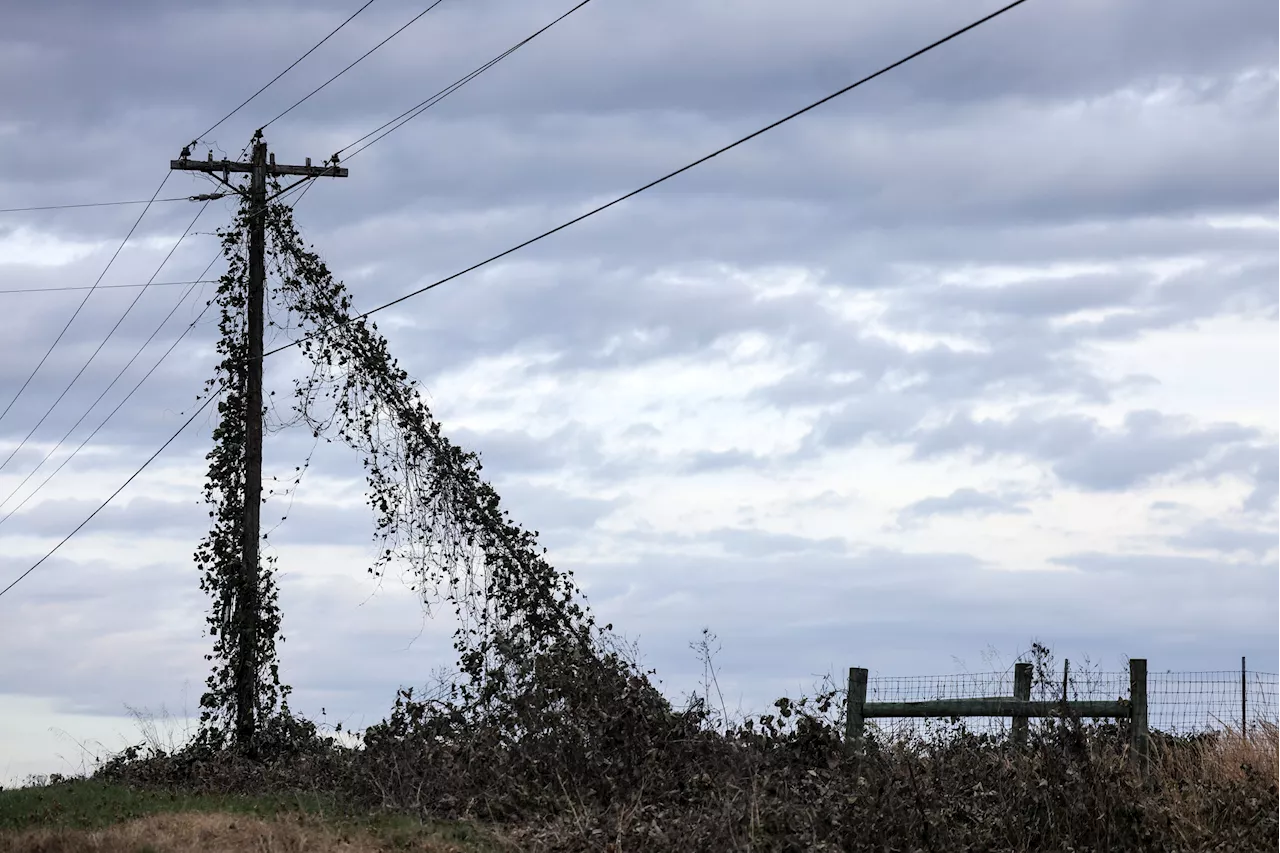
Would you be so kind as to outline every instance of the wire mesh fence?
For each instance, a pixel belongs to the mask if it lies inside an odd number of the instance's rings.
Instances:
[[[1199,672],[1149,672],[1147,679],[1148,716],[1150,729],[1177,735],[1209,731],[1239,731],[1245,723],[1250,731],[1278,724],[1278,679],[1275,673],[1233,671]],[[870,704],[1013,696],[1013,668],[1003,672],[970,673],[936,676],[878,677],[868,678],[866,699]],[[1039,672],[1032,685],[1031,699],[1043,701],[1105,701],[1129,698],[1129,673],[1086,669],[1064,675]],[[961,728],[969,732],[996,735],[1007,734],[1013,721],[1006,717],[969,717],[958,719],[888,717],[866,720],[868,730],[895,737],[906,735],[926,738]],[[1044,725],[1045,721],[1032,719],[1030,726]]]

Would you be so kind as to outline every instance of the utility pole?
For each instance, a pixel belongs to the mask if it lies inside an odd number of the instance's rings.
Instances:
[[[268,203],[267,178],[285,175],[301,175],[303,181],[323,176],[346,177],[349,170],[337,167],[337,154],[332,159],[332,165],[313,167],[309,157],[304,166],[277,165],[259,131],[254,136],[251,162],[214,161],[212,151],[206,161],[189,160],[189,148],[184,148],[179,159],[171,161],[170,169],[211,173],[238,194],[246,195],[250,201],[248,287],[246,297],[247,362],[245,366],[245,488],[240,563],[242,592],[235,603],[242,617],[236,620],[238,654],[235,672],[236,704],[235,737],[238,744],[252,752],[256,741],[258,697],[258,646],[260,603],[260,518],[262,479],[263,396],[262,392],[265,277],[265,222]],[[229,182],[230,173],[250,173],[248,193]]]

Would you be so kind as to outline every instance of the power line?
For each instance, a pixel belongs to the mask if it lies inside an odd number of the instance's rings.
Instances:
[[[71,380],[18,445],[11,451],[6,459],[0,463],[0,470],[4,469],[15,456],[26,444],[55,409],[112,337],[146,292],[145,286],[138,293],[125,311]],[[166,256],[152,277],[154,278],[174,254],[209,204],[205,202]]]
[[[95,400],[28,474],[0,503],[0,508],[8,504],[49,460],[75,431],[123,376],[196,289],[196,285],[210,281],[203,278],[222,255],[220,251],[211,260],[198,280],[193,281],[159,324]],[[16,507],[0,520],[0,526],[15,512],[49,482],[52,477],[84,447],[88,440],[96,434],[142,383],[134,388],[80,446],[68,456],[66,460]],[[198,316],[142,379],[146,380],[191,328],[198,323],[208,309],[208,303]]]
[[[438,5],[443,0],[436,0],[409,21],[329,79],[290,106],[282,112],[261,126],[261,131],[290,112],[336,80],[418,20]]]
[[[151,198],[106,266],[55,340],[14,396],[0,413],[1,422],[30,384],[32,380],[61,340],[90,297],[127,243],[152,204],[156,203],[160,191],[166,183],[171,172],[167,172]],[[271,80],[220,120],[196,137],[197,141],[211,132],[281,78],[285,74],[329,39],[369,6],[374,0],[368,0],[337,27]],[[215,193],[200,198],[207,201],[222,195]]]
[[[0,423],[24,392],[66,333],[110,268],[133,234],[151,206],[150,201],[139,215],[97,279],[53,342],[0,415]],[[152,197],[153,202],[168,179],[170,173],[166,173]]]
[[[813,109],[886,73],[1021,5],[1025,0],[1015,1],[888,66],[738,140],[675,171],[590,212],[466,269],[362,314],[355,319],[365,317],[447,282],[507,255],[667,180]],[[170,445],[210,403],[219,389],[214,389],[196,412],[132,475],[92,513],[30,568],[0,592],[1,597],[41,565],[102,510]],[[267,352],[264,357],[300,344],[306,337],[292,343]]]
[[[1028,1],[1015,0],[998,10],[952,33],[873,73],[826,96],[663,176],[525,241],[450,275],[356,316],[352,319],[361,319],[405,301],[476,270],[554,234],[652,188],[810,111],[823,104],[849,92],[995,18]],[[298,345],[313,336],[309,335],[264,353],[264,357]]]
[[[218,280],[202,279],[197,280],[156,282],[127,284],[103,285],[98,286],[97,290],[160,287],[213,283]],[[57,287],[0,289],[0,294],[20,294],[54,292],[82,291],[92,289],[88,286],[55,286]]]
[[[141,220],[150,208],[152,204],[156,203],[160,191],[167,181],[170,173],[167,171],[159,186],[151,198],[146,203],[145,207],[112,257],[89,291],[59,334],[55,339],[53,343],[27,378],[14,396],[9,402],[0,414],[0,422],[5,417],[30,384],[32,380],[47,360],[50,355],[60,342],[90,297],[114,262],[123,248],[136,230]],[[198,135],[196,141],[209,134],[281,78],[285,74],[327,41],[347,24],[372,4],[373,0],[368,0],[337,27],[308,50],[301,56],[244,101],[210,127]],[[92,203],[84,205],[74,205],[75,207],[88,206],[111,206],[115,203]],[[72,206],[41,206],[33,209],[61,209]],[[215,197],[221,197],[221,194],[212,194],[204,198],[207,198],[205,206],[207,207],[208,201]],[[6,464],[12,459],[13,454],[3,463]],[[3,212],[18,212],[22,209],[14,209],[10,211]],[[41,418],[41,424],[48,415],[47,411],[45,416]],[[23,440],[23,444],[29,439],[31,434],[29,433],[26,439]],[[68,389],[64,390],[63,395],[70,389],[68,385]],[[62,400],[62,395],[59,395],[58,401]],[[183,237],[187,236],[185,231]],[[4,468],[1,463],[0,468]],[[203,212],[203,206],[200,211]],[[181,237],[178,242],[181,243]],[[145,286],[142,292],[145,292]],[[80,374],[78,373],[77,380]],[[55,407],[57,403],[55,400]],[[18,451],[15,449],[14,453]],[[72,384],[74,384],[74,378]]]
[[[368,0],[337,27],[303,54],[244,101],[210,127],[196,137],[196,141],[206,136],[234,115],[282,77],[349,23],[371,5],[374,0]]]
[[[163,203],[185,201],[206,200],[202,197],[182,196],[184,197],[158,198],[147,200],[132,200],[86,203],[65,204],[7,208],[0,208],[0,213],[7,213],[58,210],[81,208],[88,208]],[[226,194],[219,193],[219,197]]]
[[[0,519],[0,527],[30,500],[74,458],[97,434],[138,390],[185,337],[201,320],[212,303],[207,303],[196,317],[126,395],[119,401],[115,407],[98,425],[41,483]],[[218,253],[201,274],[201,278],[187,282],[157,282],[142,287],[175,284],[188,284],[192,286],[182,297],[157,328],[79,420],[75,423],[26,478],[0,502],[0,508],[8,503],[57,450],[131,365],[192,292],[195,285],[219,281],[203,278],[222,254]],[[280,197],[285,197],[297,191],[296,185],[280,193]],[[299,202],[313,182],[307,182],[298,196]]]
[[[573,13],[587,4],[591,0],[583,0],[548,24],[433,95],[341,149],[336,153],[341,154],[389,127],[386,131],[351,154],[349,159],[407,123],[474,78],[502,60]]]
[[[33,565],[2,590],[0,590],[0,596],[6,594],[18,583],[37,569],[96,516],[155,460],[203,411],[215,397],[216,392],[222,389],[213,389],[204,402],[172,436],[168,439],[118,488],[68,534]]]

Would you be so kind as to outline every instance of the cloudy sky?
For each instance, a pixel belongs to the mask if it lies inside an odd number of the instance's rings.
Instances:
[[[638,198],[383,314],[378,322],[453,438],[476,452],[513,511],[580,580],[597,614],[634,640],[673,698],[697,687],[703,667],[688,645],[710,627],[727,704],[752,711],[854,664],[891,676],[1005,667],[1036,638],[1065,656],[1118,670],[1130,654],[1161,670],[1277,669],[1277,6],[1257,2],[1034,0],[974,32]],[[443,277],[703,155],[998,8],[995,2],[596,0],[451,97],[348,162],[351,177],[315,185],[296,206],[298,223],[365,309]],[[0,208],[150,198],[180,149],[355,11],[358,2],[54,2],[10,8],[0,40]],[[79,767],[83,744],[116,748],[138,737],[126,708],[194,714],[206,670],[202,596],[190,555],[205,529],[200,490],[211,422],[203,416],[99,516],[0,602],[0,780]],[[397,576],[376,585],[364,571],[372,551],[357,459],[322,443],[296,493],[264,510],[281,570],[285,673],[300,711],[357,727],[380,719],[399,685],[423,684],[450,659],[448,620],[429,617]],[[171,286],[98,290],[0,425],[0,519],[50,474],[198,316],[210,289]],[[571,6],[570,0],[448,0],[266,131],[280,162],[323,159],[512,45]],[[205,317],[72,461],[0,525],[0,587],[64,537],[182,424],[212,366],[214,326]],[[87,287],[96,281],[142,209],[134,206],[0,214],[0,289]],[[426,0],[380,0],[196,147],[235,156],[258,127],[420,12]],[[105,275],[103,286],[195,280],[212,260],[232,202],[212,203],[161,268],[200,205],[184,202],[154,205]],[[86,294],[0,292],[0,406],[7,406]],[[314,450],[311,437],[284,430],[267,439],[267,476],[288,474]],[[210,191],[206,179],[171,174],[160,198]],[[268,363],[269,387],[289,389],[293,355]]]

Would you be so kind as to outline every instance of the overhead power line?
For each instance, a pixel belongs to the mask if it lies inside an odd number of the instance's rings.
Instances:
[[[357,316],[363,318],[459,277],[520,249],[669,179],[809,111],[890,71],[1023,4],[1026,0],[1015,1],[888,66],[746,136],[648,184],[540,235],[452,275]],[[219,389],[214,389],[196,412],[111,495],[73,530],[27,570],[0,592],[1,597],[46,561],[85,526],[151,464],[211,402]],[[264,353],[264,357],[300,344],[306,337]]]
[[[186,336],[202,319],[213,302],[207,302],[204,307],[133,387],[106,416],[54,470],[17,504],[0,519],[0,527],[47,485],[98,433],[139,389]],[[71,427],[41,461],[0,503],[0,508],[9,503],[38,471],[56,452],[124,374],[195,290],[196,286],[204,281],[192,281],[191,285],[161,322],[89,408]],[[204,270],[205,275],[222,255],[219,251]]]
[[[79,314],[88,300],[129,240],[152,205],[157,202],[160,191],[166,183],[171,172],[166,172],[164,177],[124,239],[71,317],[14,396],[0,413],[1,422],[25,391]],[[366,9],[375,0],[368,0],[338,26],[243,102],[196,137],[197,140],[209,134],[268,88]],[[212,200],[221,194],[211,194],[201,199]]]
[[[53,342],[4,409],[0,414],[0,423],[28,387],[50,355],[58,345],[91,296],[93,291],[101,282],[133,234],[151,206],[151,202],[148,202],[96,280]],[[170,173],[166,173],[152,197],[152,202],[157,197],[168,179]]]
[[[106,285],[98,285],[97,290],[143,288],[189,285],[208,283],[212,283],[217,280],[201,279],[195,280]],[[32,288],[22,288],[0,289],[0,294],[19,294],[78,291],[93,289],[88,286],[54,286],[56,287]]]
[[[104,509],[166,449],[208,406],[220,389],[213,389],[202,404],[172,436],[168,439],[117,489],[48,552],[1,591],[1,597],[44,563]]]
[[[532,34],[439,91],[336,152],[336,157],[371,137],[376,137],[345,157],[349,160],[390,133],[417,117],[427,110],[436,105],[478,76],[573,13],[587,4],[591,0],[582,0],[578,4]],[[295,205],[301,201],[314,182],[310,180],[297,198]]]
[[[794,119],[895,69],[988,22],[1022,4],[1028,0],[1016,0],[996,11],[890,64],[739,139],[591,210],[468,267],[358,315],[355,319],[362,319],[440,286],[520,250],[665,182]],[[264,357],[300,344],[312,336],[305,336],[295,341],[264,353]]]
[[[0,470],[3,470],[32,437],[39,428],[52,413],[102,350],[141,299],[147,289],[143,287],[96,348],[27,434],[0,464]],[[208,206],[209,202],[205,202],[161,263],[153,277],[155,277],[177,250]]]
[[[358,145],[376,134],[380,134],[347,157],[349,159],[401,127],[491,67],[504,59],[586,5],[591,0],[582,0],[567,11],[527,37],[433,95],[341,149],[336,153],[341,154]]]
[[[368,0],[339,25],[259,89],[207,129],[198,135],[193,141],[198,141],[206,136],[237,113],[327,41],[371,5],[375,0]]]
[[[437,6],[443,0],[435,0],[405,24],[385,38],[354,61],[270,120],[262,125],[260,129],[264,130],[276,121],[286,115],[339,78],[395,37]]]
[[[0,208],[0,213],[26,212],[86,208],[135,205],[142,204],[146,205],[173,202],[206,200],[206,197],[188,196],[181,197],[159,198],[148,200],[132,200],[86,203],[65,204],[23,207]],[[215,194],[219,197],[225,194]]]

